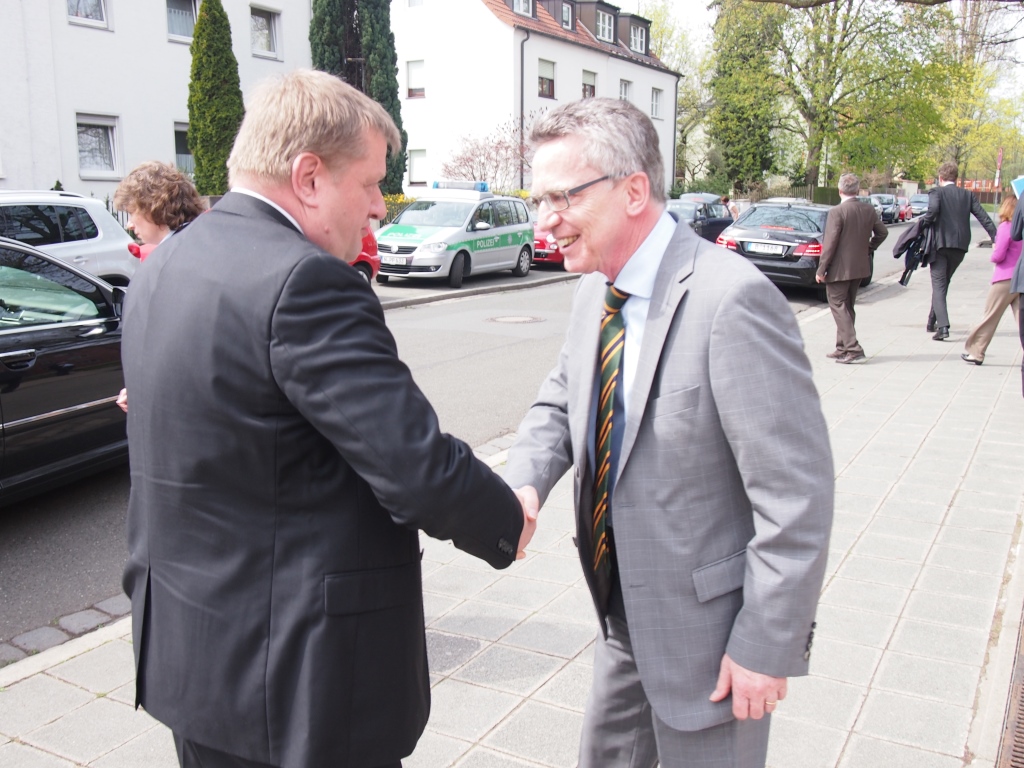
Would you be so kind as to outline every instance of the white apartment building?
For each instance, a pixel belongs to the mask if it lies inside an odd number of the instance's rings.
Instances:
[[[442,177],[442,166],[459,150],[462,137],[486,138],[505,122],[525,120],[558,104],[588,96],[626,98],[651,116],[659,134],[667,187],[674,180],[675,132],[678,75],[650,54],[650,21],[601,0],[391,0],[391,20],[396,46],[403,125],[408,135],[407,193],[415,196],[420,188]],[[529,169],[524,167],[520,187],[529,187]]]
[[[58,179],[66,190],[101,198],[112,196],[119,180],[138,163],[154,158],[188,168],[191,162],[185,137],[188,121],[187,99],[191,65],[190,46],[199,0],[16,0],[4,3],[4,21],[0,29],[0,105],[0,189],[50,189]],[[311,64],[308,36],[311,0],[222,0],[229,19],[243,93],[258,80]]]

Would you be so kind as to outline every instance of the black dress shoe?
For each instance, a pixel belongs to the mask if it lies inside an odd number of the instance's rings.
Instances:
[[[971,363],[979,366],[983,364],[983,360],[975,358],[968,353],[961,354],[961,359],[968,363]]]
[[[936,331],[936,326],[934,320],[929,320],[926,325],[926,332],[932,333]]]
[[[949,337],[949,326],[941,326],[943,327],[938,327],[935,333],[932,337],[933,340],[939,341],[943,341]]]

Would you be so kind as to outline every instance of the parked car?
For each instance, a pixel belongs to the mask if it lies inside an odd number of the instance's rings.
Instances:
[[[112,285],[127,286],[138,264],[139,249],[132,238],[109,212],[101,200],[66,192],[0,190],[0,237],[7,237],[37,248],[95,276]]]
[[[910,201],[910,206],[912,214],[914,217],[927,213],[929,197],[927,193],[920,193],[911,196]]]
[[[876,209],[879,213],[882,222],[886,224],[894,223],[897,219],[899,215],[899,204],[895,195],[885,194],[871,194],[871,199],[877,203]]]
[[[3,416],[0,504],[5,504],[122,463],[127,459],[126,416],[114,403],[123,383],[121,360],[121,310],[126,289],[114,287],[42,251],[10,239],[0,238],[0,410]]]
[[[534,249],[533,260],[535,264],[547,263],[550,264],[564,264],[564,257],[556,240],[551,233],[538,227],[534,221]]]
[[[496,196],[486,190],[439,187],[418,198],[401,212],[393,222],[378,231],[377,238],[381,261],[377,282],[386,284],[391,276],[443,279],[453,288],[461,287],[464,277],[474,274],[511,269],[513,276],[522,277],[529,273],[533,257],[534,230],[524,201],[519,198]]]
[[[899,212],[898,221],[902,222],[909,221],[913,216],[910,205],[909,199],[905,197],[896,197],[899,205]]]
[[[376,238],[369,228],[364,228],[363,233],[361,251],[351,265],[358,270],[363,278],[369,283],[377,276],[380,266],[380,260]]]
[[[725,229],[717,240],[717,244],[743,255],[759,268],[771,281],[779,285],[794,285],[815,288],[821,296],[823,292],[815,277],[821,255],[826,221],[831,206],[811,203],[771,203],[764,201],[754,204],[740,215],[736,223]],[[863,287],[871,282],[871,275],[860,282]]]
[[[667,201],[666,208],[668,212],[675,215],[680,221],[684,221],[690,225],[698,235],[711,242],[715,242],[717,238],[725,228],[733,223],[732,217],[726,205],[722,204],[720,196],[709,193],[688,193],[681,196],[677,199]]]

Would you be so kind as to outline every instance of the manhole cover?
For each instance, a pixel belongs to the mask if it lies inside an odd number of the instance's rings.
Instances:
[[[513,324],[525,324],[530,323],[543,322],[543,318],[519,315],[514,315],[512,316],[504,316],[489,318],[490,323],[491,322]]]

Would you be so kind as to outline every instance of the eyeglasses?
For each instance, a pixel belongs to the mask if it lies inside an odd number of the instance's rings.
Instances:
[[[538,197],[532,197],[528,198],[528,202],[534,209],[538,210],[542,204],[547,206],[550,212],[558,212],[566,210],[570,205],[570,196],[573,196],[594,185],[605,180],[613,177],[606,175],[585,183],[568,190],[560,191],[552,191]]]

